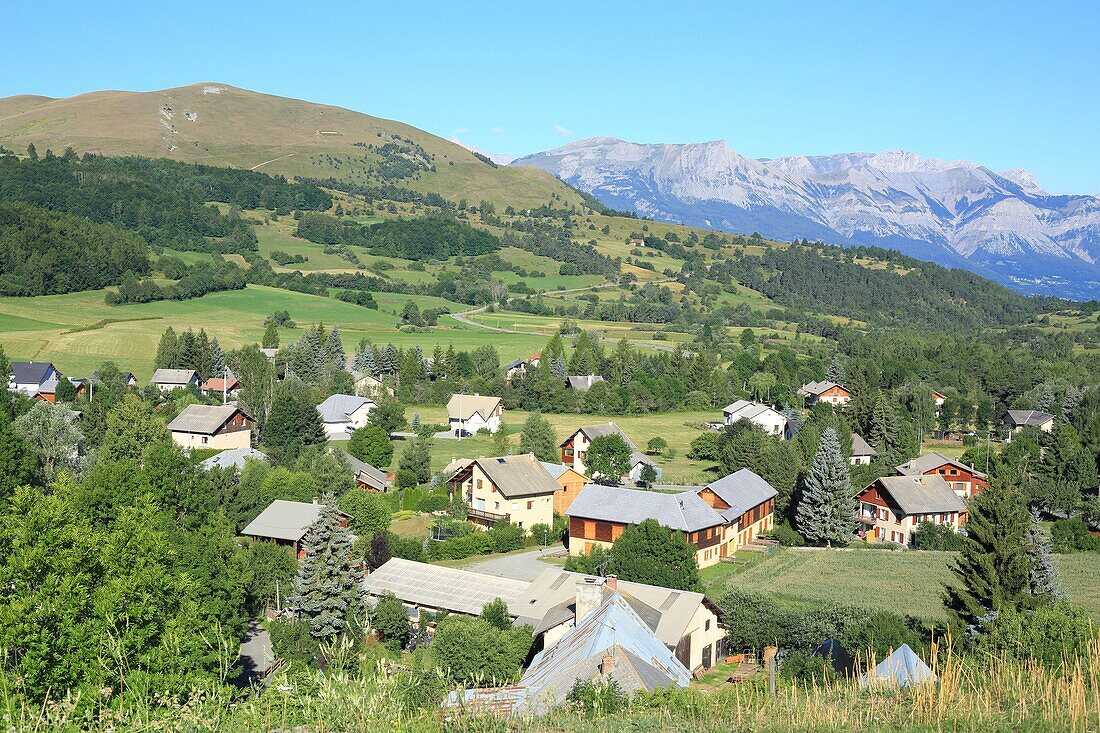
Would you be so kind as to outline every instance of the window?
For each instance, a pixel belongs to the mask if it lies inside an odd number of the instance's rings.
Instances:
[[[527,504],[527,509],[529,510],[533,509],[534,502],[532,501],[528,501]]]
[[[710,630],[711,622],[709,618],[705,620],[705,625],[704,629],[705,631],[709,631]]]
[[[481,480],[480,478],[476,480],[476,484],[478,489],[481,489],[483,485],[482,478]]]
[[[207,444],[209,440],[208,436],[203,436],[202,438],[202,442],[203,444]]]

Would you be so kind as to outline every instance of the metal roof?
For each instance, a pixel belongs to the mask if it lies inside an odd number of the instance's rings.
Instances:
[[[756,506],[778,495],[777,490],[761,477],[745,467],[709,484],[702,488],[711,490],[731,508],[720,513],[727,522],[732,522]]]
[[[16,384],[32,384],[41,385],[50,371],[57,369],[49,362],[21,361],[13,361],[10,363],[13,380]]]
[[[472,466],[477,464],[504,497],[509,499],[522,497],[552,494],[562,489],[532,454],[521,454],[517,455],[476,459],[456,474],[453,480],[464,481],[468,472],[472,471]]]
[[[653,519],[663,526],[678,531],[692,532],[726,523],[725,519],[694,492],[670,494],[589,483],[578,494],[566,512],[566,516],[634,525],[648,519]]]
[[[197,375],[194,370],[186,369],[157,369],[154,373],[151,379],[151,383],[156,384],[174,384],[185,385],[196,379]]]
[[[540,461],[540,465],[544,468],[551,477],[556,480],[558,478],[566,472],[572,469],[564,464],[545,462]]]
[[[741,419],[752,420],[766,413],[773,413],[781,419],[785,419],[782,414],[770,406],[745,400],[739,400],[723,408],[723,415],[730,419]]]
[[[595,425],[582,426],[578,428],[567,439],[560,444],[563,445],[579,432],[585,435],[590,442],[599,437],[615,434],[620,435],[626,442],[632,451],[638,451],[637,447],[629,437],[613,422],[608,422]]]
[[[566,377],[568,387],[577,391],[588,391],[596,383],[605,381],[603,376],[598,375],[575,375]]]
[[[479,414],[486,420],[490,417],[502,400],[498,397],[475,395],[453,394],[449,400],[447,406],[448,415],[450,419],[468,420],[472,418],[474,414]]]
[[[1040,427],[1045,423],[1053,421],[1054,417],[1052,414],[1036,410],[1008,410],[1008,418],[1014,425],[1023,427],[1027,426]]]
[[[298,542],[317,520],[323,506],[319,504],[279,500],[275,500],[242,530],[241,535]],[[343,516],[349,516],[342,512]]]
[[[895,468],[903,475],[921,475],[945,465],[950,465],[967,471],[980,478],[985,478],[985,474],[978,471],[972,467],[937,452],[931,452],[913,459]]]
[[[236,405],[208,405],[192,404],[184,408],[177,417],[168,424],[169,431],[212,435],[228,421],[236,412],[241,411]]]
[[[804,385],[798,390],[800,394],[815,395],[819,395],[828,390],[834,387],[838,387],[846,392],[850,391],[841,384],[829,381],[814,381]]]
[[[387,479],[387,474],[374,466],[349,454],[345,454],[344,458],[348,463],[354,473],[357,480],[361,481],[378,490],[383,491],[393,484]]]
[[[877,450],[872,446],[861,436],[855,433],[851,433],[852,449],[852,455],[860,457],[867,456],[873,457],[877,456]]]
[[[344,394],[337,394],[327,397],[316,409],[325,423],[341,423],[350,421],[350,415],[368,404],[375,404],[374,400],[370,398]]]
[[[397,558],[393,558],[364,578],[362,588],[365,593],[377,596],[389,591],[406,603],[418,606],[479,616],[485,605],[500,597],[508,604],[510,611],[529,584],[521,581]]]
[[[883,490],[906,516],[958,512],[966,510],[966,506],[962,499],[948,486],[943,477],[937,474],[910,476],[891,476],[881,477],[878,481]]]
[[[242,470],[248,459],[267,460],[267,455],[258,450],[251,448],[238,448],[228,449],[206,459],[198,464],[205,470],[210,470],[214,468],[220,468],[235,467]]]

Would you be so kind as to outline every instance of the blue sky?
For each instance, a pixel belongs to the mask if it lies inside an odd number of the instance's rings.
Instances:
[[[403,121],[445,137],[456,136],[486,150],[516,155],[548,149],[585,136],[612,136],[639,142],[688,142],[723,139],[742,154],[758,157],[904,148],[933,157],[971,159],[996,170],[1025,167],[1051,192],[1100,194],[1100,45],[1095,40],[1100,13],[1097,3],[897,3],[891,2],[769,3],[431,2],[341,3],[19,2],[6,8],[4,41],[0,44],[0,96],[23,93],[63,96],[104,88],[150,90],[200,81],[218,81],[255,90],[333,104]]]

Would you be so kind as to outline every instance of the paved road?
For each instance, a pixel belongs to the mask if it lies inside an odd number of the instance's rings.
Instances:
[[[260,682],[274,662],[274,655],[268,631],[255,622],[251,622],[241,644],[237,666],[239,674],[231,681],[236,685],[247,687]]]
[[[528,581],[534,580],[543,570],[556,566],[539,560],[539,558],[548,556],[566,551],[561,544],[551,547],[479,561],[463,566],[463,569],[490,575]]]

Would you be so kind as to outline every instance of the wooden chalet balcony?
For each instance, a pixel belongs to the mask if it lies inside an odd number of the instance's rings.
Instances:
[[[697,549],[706,549],[721,544],[723,538],[722,537],[721,533],[715,533],[713,536],[699,539],[694,543]]]
[[[470,508],[467,513],[468,520],[480,523],[485,523],[490,526],[498,522],[504,521],[506,522],[510,520],[510,514],[500,514],[472,508]]]

